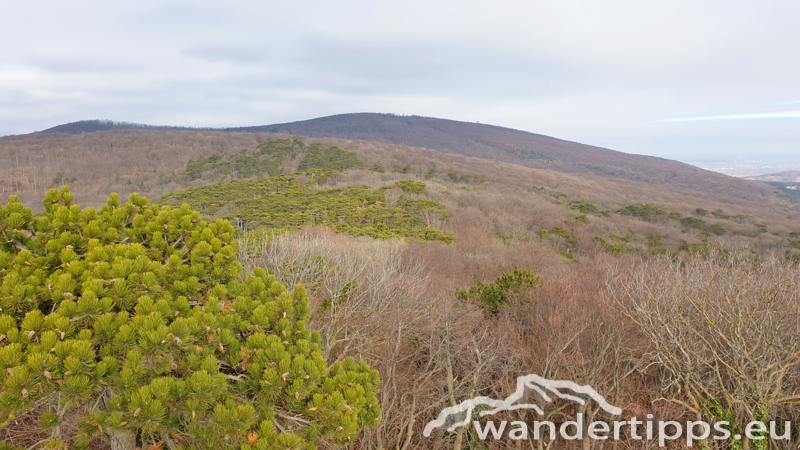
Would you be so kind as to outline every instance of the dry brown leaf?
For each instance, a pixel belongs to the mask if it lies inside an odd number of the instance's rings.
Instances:
[[[247,437],[250,444],[255,444],[258,439],[259,435],[254,431],[253,431],[249,433]]]

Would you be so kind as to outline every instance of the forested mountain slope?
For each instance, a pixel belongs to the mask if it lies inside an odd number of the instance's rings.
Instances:
[[[135,128],[71,134],[46,132],[0,139],[0,337],[0,442],[31,449],[52,437],[98,449],[125,432],[132,448],[169,448],[173,440],[188,448],[203,437],[204,448],[225,448],[231,437],[267,449],[260,441],[286,439],[298,418],[310,443],[327,429],[323,449],[344,442],[353,449],[434,447],[421,428],[445,406],[479,396],[507,398],[516,387],[515,376],[532,373],[591,386],[630,417],[653,413],[662,420],[716,420],[741,405],[751,405],[762,420],[800,420],[796,405],[800,294],[800,211],[790,198],[770,191],[748,199],[711,185],[660,183],[554,170],[555,161],[533,166],[377,141],[303,137],[279,133]],[[231,391],[200,409],[182,394],[183,379],[210,373]],[[345,390],[360,384],[365,395],[348,395],[345,405],[327,388],[310,409],[305,397],[319,384],[302,384],[330,373],[340,377]],[[284,352],[315,356],[320,370],[307,371],[283,358]],[[54,392],[73,394],[80,401],[59,415],[42,406],[61,400]],[[109,380],[125,392],[124,402],[95,400]],[[558,405],[559,421],[579,413],[578,406]],[[164,396],[169,385],[170,403],[149,402],[148,388]],[[730,427],[738,433],[753,417],[739,414]],[[795,430],[791,444],[763,448],[797,449],[800,436]],[[463,442],[479,442],[471,429],[463,429]],[[441,433],[442,449],[458,438]],[[248,335],[255,327],[263,327],[271,336]],[[513,448],[494,441],[486,449]],[[298,440],[281,448],[305,448]],[[194,385],[197,391],[208,390],[209,382]],[[270,415],[277,398],[280,415]],[[347,416],[327,414],[336,407]]]
[[[618,178],[659,185],[663,184],[711,193],[720,193],[737,198],[759,201],[773,201],[775,197],[768,195],[775,191],[768,186],[708,171],[686,164],[662,158],[630,154],[513,129],[490,125],[416,116],[401,116],[390,114],[356,113],[337,115],[296,122],[258,126],[216,129],[227,132],[267,132],[321,138],[335,138],[367,141],[423,148],[481,158],[515,163],[521,165],[566,173],[584,174],[610,178]],[[44,132],[76,134],[113,130],[147,130],[174,131],[185,130],[208,131],[212,129],[195,129],[183,127],[168,127],[93,120],[60,125],[49,129]]]
[[[345,114],[289,123],[230,129],[237,131],[267,131],[314,137],[332,137],[353,140],[363,140],[427,148],[481,158],[498,160],[567,173],[590,174],[605,177],[621,178],[655,184],[667,184],[711,192],[716,191],[740,198],[757,199],[764,193],[769,192],[769,188],[731,177],[697,168],[687,164],[661,158],[630,154],[513,129],[490,125],[416,116],[399,116],[390,114],[358,113]]]
[[[289,220],[267,220],[271,207],[261,208],[265,189],[240,198],[223,194],[236,187],[228,183],[252,180],[258,187],[261,178],[306,173],[308,178],[322,170],[337,170],[318,189],[342,189],[370,187],[362,194],[366,202],[353,204],[355,211],[388,199],[369,200],[381,189],[403,180],[425,183],[424,193],[408,199],[440,203],[449,219],[441,223],[425,222],[424,227],[433,227],[463,243],[499,240],[503,242],[538,242],[558,255],[564,253],[580,258],[599,253],[649,254],[654,251],[683,252],[706,251],[711,243],[732,247],[746,245],[763,254],[794,255],[800,247],[795,207],[787,198],[767,193],[767,201],[751,201],[730,196],[724,191],[697,191],[689,188],[581,174],[571,174],[419,148],[359,140],[294,138],[286,134],[192,131],[116,130],[76,135],[40,133],[0,138],[0,159],[8,163],[0,168],[0,201],[14,194],[38,211],[44,191],[54,186],[70,185],[77,203],[88,206],[101,206],[111,191],[125,198],[135,191],[151,199],[180,198],[200,209],[204,202],[215,217],[241,217],[248,227],[266,223],[283,229],[326,222],[313,215],[335,214],[329,207],[303,209],[302,205],[328,194],[308,194],[308,201],[298,202],[280,193]],[[372,215],[356,222],[358,227],[392,225]],[[375,231],[360,229],[346,233],[376,235]],[[223,196],[210,202],[202,197],[218,193]],[[403,236],[421,236],[420,232],[400,232]]]

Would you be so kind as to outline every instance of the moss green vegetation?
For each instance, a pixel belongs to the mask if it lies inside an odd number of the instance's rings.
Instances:
[[[705,240],[700,243],[690,243],[684,240],[681,240],[681,245],[678,251],[685,251],[689,253],[702,255],[706,255],[709,251],[708,242]]]
[[[586,214],[577,215],[570,214],[570,217],[573,217],[576,223],[588,224],[591,222]]]
[[[651,222],[655,221],[659,218],[667,215],[666,211],[659,209],[656,205],[651,203],[652,204],[635,204],[624,207],[618,211],[619,214],[631,216],[638,218],[642,220]]]
[[[544,236],[541,232],[539,233],[540,237],[547,237],[551,235],[557,236],[563,238],[565,243],[569,247],[575,247],[578,243],[578,239],[573,235],[567,229],[560,227],[554,227],[549,233],[544,230]]]
[[[331,171],[342,171],[355,168],[364,168],[364,164],[355,153],[344,150],[334,146],[326,148],[321,144],[316,142],[309,145],[308,151],[298,167],[298,171],[322,170]]]
[[[595,237],[595,241],[603,248],[614,256],[617,257],[621,256],[625,251],[624,245],[618,244],[612,244],[608,242],[603,238],[599,236]]]
[[[468,289],[456,288],[456,297],[463,300],[472,300],[476,301],[490,312],[496,312],[503,306],[512,303],[519,302],[524,300],[526,291],[542,281],[540,277],[533,275],[530,270],[521,271],[516,265],[513,272],[504,273],[493,282],[489,283],[478,282],[478,284]]]
[[[654,248],[658,246],[659,242],[663,239],[663,236],[656,234],[650,234],[647,236],[650,247]]]
[[[569,208],[575,210],[579,211],[585,214],[592,214],[596,216],[605,217],[610,217],[610,211],[602,210],[598,208],[593,204],[581,201],[574,201],[569,204]]]
[[[232,154],[225,161],[222,155],[215,154],[208,157],[189,161],[184,172],[184,177],[192,180],[201,178],[205,172],[214,170],[235,178],[249,178],[259,176],[275,176],[280,174],[280,168],[287,158],[293,158],[302,157],[298,170],[305,171],[317,170],[326,171],[334,170],[341,171],[354,168],[363,168],[364,164],[356,154],[336,147],[325,147],[317,142],[310,144],[307,150],[303,155],[304,143],[296,137],[291,139],[269,140],[263,142],[254,150],[244,149],[237,154]]]
[[[712,233],[719,236],[724,234],[728,232],[727,231],[723,225],[719,224],[715,224],[708,227],[707,230],[710,233]]]
[[[412,194],[421,194],[425,188],[425,183],[403,180],[394,185],[373,189],[367,186],[336,189],[319,189],[317,180],[326,178],[328,172],[319,172],[314,178],[300,174],[294,174],[254,180],[233,180],[166,194],[162,197],[161,204],[176,206],[186,203],[194,209],[205,209],[206,215],[226,211],[224,217],[240,223],[247,229],[265,228],[294,229],[307,226],[324,225],[336,231],[356,236],[370,236],[381,239],[396,237],[414,238],[452,242],[454,237],[429,226],[428,223],[445,220],[448,216],[442,204],[426,200],[413,198]],[[386,193],[390,190],[397,204],[389,205]]]
[[[262,269],[245,276],[236,258],[234,228],[226,221],[207,222],[189,208],[161,207],[134,193],[124,205],[114,193],[103,207],[82,209],[72,203],[72,194],[65,188],[48,192],[44,201],[45,212],[36,216],[13,196],[0,210],[0,309],[0,416],[32,414],[30,423],[50,438],[41,444],[48,448],[85,448],[91,443],[107,449],[131,450],[159,441],[172,448],[257,449],[313,449],[320,440],[337,447],[352,441],[360,429],[374,425],[381,414],[377,396],[379,373],[350,359],[329,366],[320,351],[320,334],[306,329],[310,308],[306,291],[300,286],[289,292]],[[77,419],[78,433],[68,439],[62,429],[67,419]]]
[[[215,154],[205,158],[200,158],[196,161],[190,160],[184,172],[184,177],[192,180],[201,178],[205,172],[215,170],[228,175],[235,175],[240,178],[245,178],[253,176],[273,176],[278,174],[279,168],[287,156],[297,154],[304,146],[303,142],[298,138],[278,140],[269,140],[262,142],[254,151],[243,150],[236,154],[230,155],[228,159],[223,161],[223,155]]]
[[[471,175],[459,174],[455,172],[451,172],[447,174],[447,175],[450,180],[454,182],[467,183],[483,183],[485,180],[479,177],[473,176]],[[430,170],[428,174],[432,176]],[[425,178],[428,178],[427,174]],[[435,174],[435,171],[432,172]]]
[[[633,239],[634,235],[633,231],[628,230],[628,231],[624,237],[619,236],[615,235],[610,235],[609,238],[615,241],[622,242],[629,242]]]
[[[397,173],[408,174],[413,173],[413,169],[410,165],[404,166],[404,167],[399,164],[395,164],[393,167],[393,172]]]
[[[704,220],[691,217],[684,217],[680,222],[683,226],[687,228],[702,229],[706,229],[706,223]]]
[[[653,250],[653,254],[667,254],[668,250],[664,247],[658,245],[664,237],[660,235],[656,234],[649,234],[647,237],[650,246]]]

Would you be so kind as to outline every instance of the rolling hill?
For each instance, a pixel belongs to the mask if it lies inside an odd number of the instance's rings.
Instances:
[[[570,379],[634,414],[650,411],[676,423],[698,416],[696,410],[661,407],[675,379],[713,380],[692,391],[709,393],[694,404],[712,405],[711,419],[732,392],[757,406],[797,393],[797,309],[800,289],[800,210],[790,195],[760,182],[733,178],[662,159],[631,155],[504,128],[427,118],[356,114],[248,129],[206,130],[93,121],[70,123],[44,132],[0,138],[0,345],[1,393],[0,440],[24,449],[44,444],[58,418],[39,399],[64,386],[67,393],[91,378],[133,384],[144,400],[131,396],[115,416],[102,410],[108,403],[83,399],[64,419],[62,439],[89,443],[90,448],[108,448],[105,430],[139,430],[153,416],[146,399],[186,386],[159,384],[185,375],[272,387],[298,402],[304,383],[298,370],[311,341],[323,349],[325,360],[346,366],[356,356],[380,376],[381,427],[358,437],[348,448],[431,448],[422,428],[442,406],[477,397],[509,399],[518,387],[512,374],[536,373],[544,379]],[[251,404],[267,410],[275,405],[264,396],[209,413],[193,409],[169,417],[218,431],[222,415],[245,436]],[[312,311],[307,329],[316,332],[310,340],[286,317],[299,310]],[[317,423],[316,406],[299,416],[280,414],[279,419]],[[245,438],[251,441],[274,435],[267,419]],[[361,402],[350,397],[327,397],[344,412]],[[786,404],[774,417],[798,419],[796,404]],[[689,355],[681,367],[663,363],[679,352]],[[196,444],[191,434],[172,434],[182,447]],[[15,402],[25,408],[11,417],[3,408]],[[238,278],[241,269],[267,279]],[[738,385],[717,387],[720,375]],[[751,387],[764,385],[763,396],[756,398]],[[227,281],[210,289],[205,280]],[[575,412],[558,405],[560,417]],[[281,286],[303,285],[289,294]],[[737,370],[741,360],[753,370]],[[339,378],[352,387],[350,375]]]
[[[736,198],[754,201],[774,201],[774,189],[769,186],[708,171],[686,164],[662,158],[630,154],[513,129],[490,125],[416,116],[401,116],[390,114],[357,113],[337,115],[296,122],[258,126],[217,129],[212,131],[251,133],[279,133],[316,138],[335,138],[425,148],[467,156],[513,163],[520,165],[565,173],[582,174],[644,182],[649,184],[666,185],[711,193],[721,193]],[[95,120],[59,125],[42,132],[76,134],[112,130],[131,130],[178,131],[182,130],[209,131],[213,129],[197,129],[182,127],[167,127]]]

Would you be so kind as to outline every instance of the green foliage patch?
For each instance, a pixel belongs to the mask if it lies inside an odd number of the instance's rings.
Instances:
[[[593,204],[581,201],[575,201],[569,204],[569,208],[575,210],[579,211],[585,214],[592,214],[596,216],[605,217],[610,217],[610,211],[605,210],[601,210],[594,205]]]
[[[463,300],[473,300],[479,303],[490,312],[496,312],[504,305],[524,300],[526,291],[542,281],[540,277],[533,275],[530,270],[521,271],[516,265],[513,272],[504,273],[493,282],[489,283],[478,282],[477,285],[473,286],[468,289],[456,288],[456,297]]]
[[[342,171],[355,168],[365,168],[364,164],[356,154],[334,146],[326,148],[320,143],[315,142],[309,145],[308,151],[298,167],[298,171],[308,171],[312,169],[330,171]]]
[[[334,146],[326,148],[322,144],[317,142],[311,144],[303,155],[304,144],[300,138],[295,137],[291,139],[271,140],[263,141],[257,148],[252,151],[245,149],[224,159],[223,155],[215,154],[208,157],[189,161],[184,172],[184,177],[193,180],[201,178],[205,172],[215,170],[228,176],[239,178],[250,178],[258,176],[275,176],[280,174],[280,167],[287,158],[302,157],[298,170],[303,171],[319,170],[324,171],[343,171],[349,169],[366,167],[356,154]]]
[[[638,218],[641,220],[653,222],[659,218],[667,215],[667,212],[658,208],[655,204],[640,204],[636,204],[630,205],[623,208],[618,211],[619,214],[626,215]]]
[[[684,217],[680,222],[683,226],[687,228],[700,229],[706,229],[706,221],[692,217]]]
[[[709,232],[719,236],[724,234],[728,232],[727,231],[726,229],[723,225],[719,224],[715,224],[708,227],[707,230]]]
[[[234,227],[224,219],[208,223],[186,205],[178,209],[152,204],[136,193],[123,205],[113,193],[104,207],[82,209],[72,203],[73,196],[66,187],[48,192],[44,201],[45,212],[36,216],[13,196],[0,209],[0,409],[0,417],[30,413],[38,417],[30,423],[51,436],[47,448],[85,448],[93,441],[127,450],[155,443],[168,448],[261,449],[313,449],[322,438],[336,447],[349,443],[362,428],[374,425],[379,418],[378,373],[350,359],[329,366],[321,354],[319,333],[306,329],[310,308],[306,290],[300,286],[289,292],[262,268],[245,277],[236,258]],[[77,418],[77,434],[66,443],[61,427],[67,418]]]
[[[246,178],[254,176],[273,176],[278,174],[279,168],[287,156],[296,154],[305,146],[300,139],[296,137],[291,139],[273,140],[265,140],[249,155],[247,150],[243,150],[237,154],[231,155],[227,160],[223,160],[223,155],[215,154],[205,158],[200,158],[196,161],[190,160],[184,172],[184,177],[192,180],[201,178],[206,171],[216,170],[227,175],[235,174],[239,178]]]
[[[612,244],[608,242],[603,238],[599,236],[595,236],[595,241],[603,248],[614,256],[617,257],[621,256],[625,251],[624,245],[618,244]]]
[[[575,247],[578,243],[578,239],[566,229],[561,227],[555,227],[548,233],[544,230],[545,232],[544,236],[540,231],[539,236],[542,237],[546,237],[550,235],[554,235],[560,237],[564,239],[565,243],[568,247]]]
[[[453,182],[468,183],[483,183],[485,180],[479,177],[470,175],[463,174],[459,174],[455,172],[451,172],[447,174],[449,179]],[[428,173],[430,176],[431,172]]]
[[[610,235],[609,238],[615,241],[625,242],[629,242],[633,239],[634,235],[633,231],[628,230],[628,231],[624,237],[619,236],[615,235]]]
[[[452,242],[454,237],[427,225],[433,222],[442,221],[448,217],[443,205],[428,200],[412,198],[409,194],[421,194],[425,188],[425,183],[403,180],[391,186],[382,187],[376,190],[367,186],[335,189],[319,189],[317,180],[328,176],[325,171],[310,177],[300,174],[293,174],[253,180],[233,180],[166,194],[162,197],[161,204],[176,206],[186,203],[196,210],[205,209],[205,214],[214,214],[225,210],[224,217],[234,221],[238,218],[243,227],[250,230],[260,228],[294,229],[308,226],[325,225],[336,231],[356,236],[370,236],[381,239],[396,237],[414,238]],[[386,194],[390,189],[396,198],[394,206],[387,203]]]

